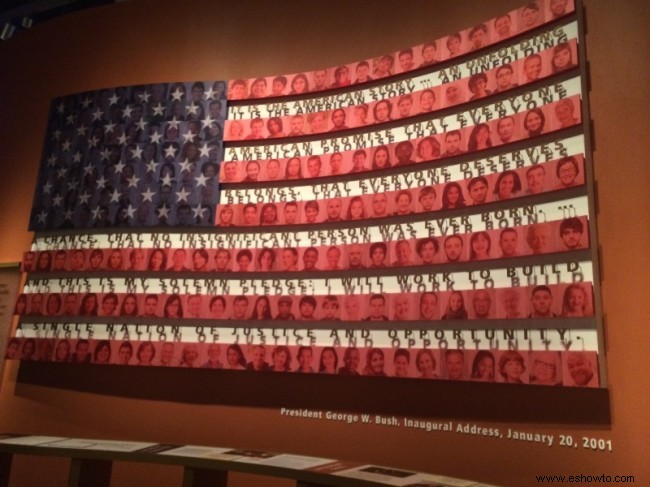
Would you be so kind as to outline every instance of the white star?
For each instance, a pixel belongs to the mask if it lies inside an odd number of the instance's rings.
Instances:
[[[115,92],[109,99],[110,106],[117,104],[117,103],[119,100],[119,98]]]
[[[99,107],[93,112],[92,113],[93,117],[93,121],[95,121],[100,120],[104,112],[99,109]]]
[[[67,124],[72,125],[73,125],[76,119],[76,116],[73,114],[71,114],[67,116],[66,119]]]
[[[147,169],[147,173],[150,172],[155,173],[157,168],[157,166],[161,163],[157,163],[152,160],[147,164],[146,165]]]
[[[65,106],[63,101],[61,101],[57,107],[57,110],[59,114],[63,114],[65,109]]]
[[[192,163],[190,163],[188,159],[185,159],[185,160],[179,163],[181,170],[182,173],[184,171],[191,172],[192,167]]]
[[[77,128],[77,134],[80,136],[84,136],[86,131],[86,128],[84,124],[82,123],[80,127]]]
[[[202,215],[205,210],[205,208],[200,207],[202,206],[197,206],[199,207],[193,209],[194,217],[196,219],[201,219],[202,217]]]
[[[170,208],[165,205],[163,205],[163,206],[157,209],[159,219],[163,217],[168,218],[169,216],[169,214]]]
[[[147,103],[151,95],[145,91],[145,92],[139,95],[140,101]]]
[[[52,198],[53,204],[53,206],[61,206],[62,200],[63,202],[63,198],[61,195],[57,195]]]
[[[198,177],[194,178],[197,182],[197,187],[204,186],[206,186],[206,183],[208,180],[209,179],[202,174],[201,173]]]
[[[203,143],[199,150],[200,150],[200,157],[209,157],[209,148],[207,144],[205,143]]]
[[[136,123],[139,129],[144,131],[147,123],[143,120],[142,119]]]
[[[128,188],[134,187],[137,187],[137,185],[140,180],[140,178],[138,178],[134,175],[128,180],[129,182]]]
[[[176,100],[180,101],[182,98],[184,94],[179,88],[175,88],[177,89],[172,93],[171,94],[174,100]]]
[[[177,130],[180,123],[180,122],[178,119],[177,121],[175,115],[171,120],[167,122],[168,124],[168,126],[173,127]]]
[[[191,105],[187,105],[186,108],[188,114],[197,115],[198,113],[198,109],[199,107],[193,103]]]
[[[52,139],[55,140],[59,140],[60,137],[62,133],[60,130],[55,130],[52,134]]]
[[[47,159],[47,163],[48,167],[54,167],[57,159],[55,155],[53,154]]]
[[[64,168],[62,168],[57,171],[57,178],[62,179],[64,179],[67,173],[67,170]]]
[[[89,201],[91,197],[91,194],[89,193],[86,193],[79,195],[78,200],[79,198],[79,204],[89,204]]]
[[[48,180],[44,186],[43,184],[42,190],[43,194],[49,194],[53,186]]]
[[[87,110],[92,102],[92,100],[91,98],[87,96],[82,102],[82,108]]]
[[[47,213],[44,209],[37,217],[38,219],[38,223],[45,223],[46,217],[47,217]]]
[[[148,187],[146,191],[141,193],[143,197],[143,202],[150,201],[148,202],[153,202],[152,199],[155,194],[155,193],[150,190]]]
[[[177,202],[181,202],[182,201],[187,202],[187,198],[191,193],[190,191],[186,191],[185,188],[181,188],[181,190],[176,193],[177,197]]]
[[[119,198],[121,197],[121,193],[116,189],[115,189],[112,194],[110,198],[110,203],[116,202],[115,203],[119,202]]]
[[[68,181],[68,188],[71,190],[76,190],[79,184],[79,183],[76,179],[72,179],[69,183]]]
[[[171,185],[172,179],[170,175],[168,174],[161,179],[162,183],[162,184],[167,186]]]
[[[197,135],[189,131],[187,133],[183,135],[184,141],[187,142],[193,142],[193,141],[196,136]]]
[[[129,118],[131,117],[132,107],[131,107],[128,105],[126,105],[123,110],[123,117],[126,118],[128,117]]]
[[[202,120],[202,128],[209,127],[215,120],[211,118],[209,114],[208,114],[205,119]]]
[[[129,149],[132,154],[133,159],[134,158],[141,159],[143,150],[141,147],[137,146],[136,147],[135,149]]]
[[[171,158],[175,157],[177,150],[174,146],[171,145],[164,149],[165,157],[171,157]]]
[[[64,212],[64,219],[67,220],[72,221],[72,220],[74,213],[72,209],[69,209]]]
[[[100,207],[99,206],[92,210],[92,219],[96,220],[97,219],[98,219],[100,211],[101,211]]]
[[[130,204],[129,205],[127,209],[127,217],[131,219],[133,219],[135,215],[137,209]]]
[[[104,125],[105,134],[112,133],[117,124],[110,122],[109,123]]]
[[[80,151],[78,149],[73,156],[73,162],[76,163],[80,163],[83,157]]]
[[[206,100],[208,100],[212,99],[215,95],[216,92],[211,87],[204,93]]]
[[[150,135],[150,139],[151,143],[157,143],[161,140],[162,136],[161,134],[156,131]]]
[[[97,188],[104,188],[108,181],[105,179],[103,175],[99,178],[98,178],[96,182]]]
[[[123,133],[118,137],[118,141],[120,145],[125,145],[127,141],[127,136]]]
[[[121,174],[125,166],[125,164],[120,160],[115,166],[115,173],[117,174]]]
[[[91,147],[96,147],[100,140],[94,134],[93,136],[90,140]]]
[[[62,143],[62,150],[65,151],[69,151],[71,146],[71,142],[68,140],[66,140],[66,141]]]
[[[84,176],[86,176],[92,173],[94,169],[94,166],[91,164],[89,164],[83,168],[84,170]]]
[[[104,148],[100,153],[102,162],[104,160],[108,160],[110,156],[110,151],[108,148]]]
[[[153,115],[156,116],[163,116],[164,112],[164,107],[160,102],[155,106],[153,108]]]

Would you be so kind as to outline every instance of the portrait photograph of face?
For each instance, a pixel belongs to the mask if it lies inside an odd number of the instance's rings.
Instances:
[[[367,266],[367,258],[369,246],[368,244],[352,244],[346,246],[347,256],[346,262],[347,266],[346,268],[351,270],[358,269],[365,269]]]
[[[505,14],[494,19],[492,24],[494,28],[495,33],[498,40],[503,40],[508,38],[515,34],[516,28],[513,24],[513,16],[509,14]]]
[[[221,164],[220,181],[226,183],[230,183],[239,182],[243,177],[240,173],[240,163],[233,161],[228,161]]]
[[[391,266],[396,267],[405,267],[414,265],[417,259],[416,250],[414,247],[414,242],[406,239],[401,239],[391,243],[390,253],[393,259],[391,262]]]
[[[492,140],[495,145],[499,145],[514,142],[520,139],[520,124],[518,124],[514,116],[506,116],[490,122],[489,122],[491,135],[493,133]]]
[[[395,210],[394,198],[389,198],[389,193],[374,193],[369,199],[368,209],[370,217],[375,218],[384,218],[392,215]]]
[[[308,272],[321,270],[325,265],[325,252],[323,247],[308,247],[299,249],[299,266],[300,270]]]
[[[417,107],[413,111],[416,113],[427,113],[432,112],[440,109],[440,87],[435,87],[433,88],[427,89],[415,94],[414,93]]]
[[[332,296],[328,295],[323,297],[321,301],[321,312],[322,320],[327,321],[341,321],[341,299],[336,296]]]
[[[460,80],[456,82],[442,84],[441,90],[443,94],[442,98],[445,107],[449,107],[457,105],[466,101],[467,97],[467,90],[466,83],[462,83]]]
[[[498,382],[514,384],[525,384],[529,382],[529,366],[528,359],[529,353],[524,350],[507,350],[496,353],[496,377]]]
[[[299,180],[306,176],[306,171],[303,171],[303,163],[300,157],[294,157],[287,159],[284,172],[283,180]]]
[[[589,223],[587,217],[570,217],[565,219],[555,222],[556,234],[558,236],[557,245],[558,250],[563,251],[576,250],[589,248]]]
[[[298,313],[295,319],[305,321],[310,321],[319,320],[321,311],[320,306],[320,297],[310,296],[301,296],[298,300]]]
[[[581,185],[585,183],[584,172],[584,159],[582,154],[564,157],[553,163],[554,168],[553,170],[554,180],[553,184],[555,189],[565,189]]]
[[[563,42],[555,46],[551,51],[549,56],[550,60],[550,69],[552,73],[556,73],[571,69],[577,65],[577,45],[574,43]]]
[[[262,164],[263,168],[262,173],[259,179],[266,181],[272,181],[281,180],[283,177],[285,169],[285,163],[283,160],[275,159],[271,159]]]
[[[554,115],[552,123],[554,129],[559,130],[572,127],[580,123],[581,117],[581,109],[580,100],[574,97],[561,100],[553,104],[553,113]]]
[[[451,235],[444,238],[443,245],[443,249],[445,262],[450,263],[462,262],[467,260],[467,246],[464,239],[461,235]]]
[[[446,349],[441,354],[441,360],[444,372],[444,377],[448,380],[466,380],[466,359],[464,350],[452,349]]]
[[[469,377],[471,381],[480,382],[496,382],[496,365],[495,354],[493,351],[485,350],[474,350],[468,352],[467,358],[470,365],[470,372]]]
[[[532,138],[551,131],[552,115],[549,111],[548,106],[538,106],[518,115],[521,125],[524,137]]]
[[[565,285],[556,286],[557,292],[561,299],[561,311],[560,315],[563,317],[584,317],[593,316],[593,287],[591,283],[581,282]]]
[[[325,255],[325,267],[322,269],[329,271],[341,270],[345,268],[344,255],[345,250],[345,246],[338,246],[334,245],[332,246],[324,246],[320,247],[319,255],[322,251]]]
[[[325,174],[332,175],[337,175],[346,174],[351,169],[351,155],[347,152],[335,152],[330,155],[324,155],[320,157],[324,162],[324,168]]]
[[[574,0],[550,0],[548,4],[548,18],[553,19],[559,18],[565,15],[570,12],[574,9]]]
[[[535,286],[529,286],[526,288],[528,312],[528,318],[543,319],[555,318],[560,316],[562,300],[561,290],[555,286],[549,286],[542,284]]]
[[[442,293],[438,293],[441,300],[441,315],[443,320],[464,320],[468,319],[468,306],[472,307],[468,300],[468,291],[449,291]]]
[[[524,240],[522,235],[522,231],[520,227],[508,227],[500,230],[495,230],[488,232],[490,236],[492,244],[494,248],[492,251],[493,258],[511,258],[523,255],[524,247]]]
[[[563,383],[562,374],[561,351],[536,351],[530,352],[530,384],[549,386],[557,386]]]
[[[483,289],[473,290],[470,295],[469,318],[480,320],[491,319],[495,317],[496,306],[495,299],[495,294],[493,290]]]
[[[574,387],[599,387],[598,357],[597,352],[593,351],[574,351],[570,350],[562,352],[563,373],[562,373],[564,385]]]
[[[553,224],[548,222],[538,223],[527,226],[525,231],[526,251],[527,254],[538,255],[554,252],[556,249],[557,234]]]
[[[552,188],[553,176],[551,172],[552,165],[540,164],[528,167],[524,171],[524,176],[523,180],[525,188],[525,194],[530,195],[540,194],[548,191]]]
[[[447,58],[452,58],[458,56],[466,51],[466,41],[465,43],[466,36],[460,33],[455,33],[448,36],[444,41],[445,49]]]
[[[503,319],[523,319],[527,317],[528,309],[528,299],[526,295],[525,288],[514,287],[512,288],[500,288],[496,290],[493,306],[496,306],[496,317]]]
[[[276,270],[277,253],[275,249],[267,248],[262,249],[258,249],[256,253],[256,261],[255,270],[262,272],[270,272]]]
[[[433,186],[425,186],[416,190],[417,201],[416,210],[418,213],[423,212],[427,212],[436,210],[440,208],[441,203],[439,200],[440,191],[442,191],[442,187],[438,188],[432,185]]]
[[[257,204],[253,203],[249,203],[244,205],[233,205],[233,207],[239,215],[239,226],[256,226],[260,224],[260,217],[259,212],[260,208]]]
[[[425,265],[429,265],[442,262],[442,257],[440,245],[440,239],[433,237],[424,237],[415,241],[415,251],[417,255],[416,264]]]
[[[366,305],[368,297],[363,295],[353,294],[343,296],[343,304],[341,312],[342,319],[345,321],[360,321],[367,316],[367,307]]]
[[[545,21],[545,13],[543,9],[543,2],[531,2],[519,10],[519,28],[520,32],[525,32],[541,24]]]
[[[440,314],[439,309],[439,305],[440,293],[428,292],[420,294],[418,301],[418,314],[417,319],[422,320],[434,320],[439,319]]]
[[[293,225],[303,223],[303,202],[297,201],[282,203],[277,203],[276,205],[278,209],[278,219],[277,224],[282,225]]]
[[[400,293],[395,295],[391,295],[391,314],[390,319],[393,321],[406,321],[415,319],[416,309],[414,298],[414,295],[406,293]]]

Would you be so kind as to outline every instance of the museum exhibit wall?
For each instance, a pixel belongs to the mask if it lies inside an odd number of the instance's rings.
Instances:
[[[637,483],[650,474],[644,456],[649,404],[645,371],[650,364],[646,350],[648,311],[643,306],[648,294],[647,255],[649,241],[647,205],[650,176],[647,159],[650,143],[644,133],[649,118],[643,108],[648,103],[648,9],[643,1],[621,2],[616,9],[604,1],[586,1],[587,52],[591,76],[590,99],[595,141],[594,162],[598,196],[603,298],[612,425],[491,423],[461,417],[453,423],[554,435],[554,445],[496,439],[472,434],[438,432],[281,416],[280,410],[148,401],[56,389],[17,382],[19,362],[6,362],[0,393],[0,431],[192,444],[209,444],[281,451],[382,464],[478,480],[501,485],[534,485],[534,475],[594,473],[637,476]],[[304,71],[359,60],[435,39],[522,6],[519,1],[410,2],[406,5],[388,1],[328,2],[210,2],[136,1],[90,10],[42,24],[0,45],[0,134],[3,190],[0,194],[0,264],[18,262],[33,238],[26,230],[50,101],[55,96],[114,86],[180,80],[249,78]],[[46,479],[49,486],[66,484],[66,460],[19,458],[15,462],[11,485],[33,485]],[[180,468],[119,464],[114,468],[114,485],[179,485]],[[235,485],[289,485],[289,481],[233,476]],[[594,451],[583,447],[582,437],[611,440],[612,451]],[[578,440],[578,448],[560,446],[560,435],[570,435]]]

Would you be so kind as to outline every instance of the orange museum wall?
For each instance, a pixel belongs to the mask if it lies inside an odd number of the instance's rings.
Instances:
[[[586,0],[587,46],[592,85],[590,96],[596,147],[594,159],[599,201],[598,227],[602,252],[603,296],[612,416],[611,428],[547,424],[485,424],[492,426],[556,435],[553,446],[462,435],[281,417],[278,410],[208,406],[123,399],[16,383],[17,363],[6,365],[0,391],[0,431],[181,443],[226,445],[356,460],[469,478],[506,486],[535,485],[534,474],[587,474],[634,475],[639,486],[649,483],[647,432],[650,409],[648,307],[642,307],[648,296],[647,250],[650,246],[648,201],[650,140],[642,129],[648,126],[649,39],[646,32],[650,16],[645,0],[628,0],[620,3]],[[140,0],[82,12],[42,24],[0,45],[0,135],[3,189],[0,193],[0,264],[17,262],[33,236],[26,229],[50,98],[59,95],[112,86],[165,81],[250,77],[295,72],[348,62],[437,38],[522,5],[518,0],[443,2],[371,0],[314,2],[295,0],[268,2],[245,0],[239,2]],[[67,462],[63,459],[15,458],[11,485],[66,485]],[[181,469],[117,463],[114,469],[114,485],[180,485]],[[612,453],[559,447],[559,434],[611,439]],[[286,486],[290,481],[234,475],[234,486]]]

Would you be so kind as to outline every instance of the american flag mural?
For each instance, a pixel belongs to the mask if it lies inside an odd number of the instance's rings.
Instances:
[[[573,4],[541,0],[475,26],[420,45],[352,63],[301,73],[245,79],[145,84],[63,96],[52,102],[30,224],[36,239],[22,262],[27,281],[16,303],[17,327],[8,345],[8,358],[57,362],[315,373],[587,387],[605,386],[599,319],[599,296],[590,161],[579,25]]]

